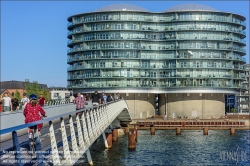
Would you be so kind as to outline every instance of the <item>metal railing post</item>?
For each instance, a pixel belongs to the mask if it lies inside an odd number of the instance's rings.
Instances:
[[[97,136],[96,128],[94,119],[93,114],[94,109],[93,109],[91,110],[90,111],[90,118],[92,119],[90,119],[93,131],[93,135],[96,136]]]
[[[102,133],[104,129],[104,125],[102,115],[101,117],[102,109],[101,107],[100,107],[97,112],[96,112],[99,125],[100,132]]]
[[[73,121],[73,119],[71,115],[69,115],[69,119],[70,129],[71,136],[72,148],[74,156],[79,157],[79,151],[76,138],[75,133]]]
[[[100,121],[99,119],[100,122],[101,130],[104,130],[105,129],[104,126],[105,128],[104,123],[105,125],[104,120],[105,122],[102,112],[102,108],[103,107],[99,108],[99,117]]]
[[[88,148],[86,152],[89,165],[93,165],[93,163],[89,149]]]
[[[108,114],[108,111],[107,107],[104,107],[104,116],[106,119],[107,123],[106,127],[108,127],[108,125],[112,122],[110,122]]]
[[[18,137],[16,131],[13,131],[12,134],[13,143],[15,151],[15,160],[18,161],[19,166],[23,166],[22,157],[20,150],[20,147],[18,141]]]
[[[77,126],[78,136],[78,140],[80,148],[86,149],[85,148],[84,143],[82,130],[80,122],[80,120],[79,116],[81,115],[77,114],[76,118]]]
[[[100,112],[101,122],[102,130],[105,130],[106,128],[106,119],[104,115],[104,111],[103,107],[101,107]]]
[[[65,126],[64,120],[65,119],[61,118],[61,127],[62,137],[63,143],[64,157],[67,161],[69,164],[73,164],[71,159],[71,155],[69,149],[67,137]]]
[[[99,108],[98,108],[94,110],[93,115],[94,113],[94,118],[96,125],[97,135],[101,134],[100,128],[100,124],[97,112],[99,111]]]
[[[93,135],[92,128],[90,120],[90,113],[89,112],[91,111],[86,111],[87,124],[88,130],[89,139],[92,141],[93,141]]]
[[[37,125],[34,126],[35,131],[35,135],[36,149],[36,153],[37,161],[39,166],[43,166],[45,165],[44,160],[44,156],[42,150],[40,136],[38,132]]]
[[[106,112],[106,107],[103,107],[103,117],[105,121],[105,129],[108,127],[109,123],[108,118]]]
[[[86,144],[90,145],[89,137],[86,123],[85,118],[84,111],[81,118],[82,120],[83,130],[83,134],[84,140],[86,143]]]
[[[54,129],[52,121],[50,121],[49,124],[50,128],[49,126],[49,130],[50,134],[49,132],[51,144],[52,153],[53,165],[57,165],[59,166],[61,165],[60,161],[59,154],[57,146],[57,144],[55,136]]]

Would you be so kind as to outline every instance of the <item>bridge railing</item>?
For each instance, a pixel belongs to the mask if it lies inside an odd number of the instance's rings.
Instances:
[[[64,99],[51,99],[47,101],[46,101],[45,105],[47,106],[56,105],[66,104],[70,103],[70,99],[66,98],[62,98]]]
[[[22,153],[20,153],[20,146],[18,138],[17,131],[23,129],[43,123],[49,123],[49,130],[46,135],[50,138],[48,142],[50,143],[50,161],[45,155],[45,150],[49,150],[44,148],[41,144],[41,136],[39,136],[35,126],[36,150],[36,161],[38,165],[44,165],[50,162],[54,165],[72,165],[77,162],[80,157],[85,153],[87,154],[87,158],[90,165],[93,164],[90,153],[89,148],[98,137],[102,135],[106,146],[106,140],[105,131],[116,118],[122,111],[128,109],[126,102],[123,100],[119,100],[121,101],[117,101],[85,109],[74,111],[53,117],[46,118],[42,120],[18,126],[5,129],[0,131],[0,136],[11,134],[12,136],[15,160],[14,159],[15,163],[21,165],[25,164],[24,162]],[[54,127],[59,124],[58,128]],[[56,125],[56,121],[60,121]],[[61,132],[61,135],[58,133]]]
[[[64,98],[62,99],[51,99],[46,101],[45,106],[59,105],[68,104],[70,103],[70,99],[68,98]],[[3,108],[2,104],[0,104],[0,107],[2,107],[0,113],[2,112],[6,112],[11,110],[4,110],[4,106]],[[23,109],[22,101],[21,103],[19,100],[19,110]]]

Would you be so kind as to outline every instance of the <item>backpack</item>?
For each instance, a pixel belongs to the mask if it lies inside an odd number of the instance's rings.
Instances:
[[[112,97],[109,95],[108,94],[107,101],[108,102],[109,102],[113,101]]]

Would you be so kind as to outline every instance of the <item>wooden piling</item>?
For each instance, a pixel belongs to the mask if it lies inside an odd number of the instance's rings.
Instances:
[[[125,132],[124,130],[125,134],[129,134],[129,127],[125,127]]]
[[[128,149],[135,149],[136,147],[135,135],[133,134],[128,134]]]
[[[155,135],[155,129],[152,125],[150,128],[150,133],[151,135]]]
[[[203,128],[203,133],[204,135],[208,135],[208,128]]]
[[[117,141],[118,139],[118,129],[113,129],[112,134],[112,139],[113,141]]]
[[[138,130],[137,129],[133,129],[132,128],[131,133],[135,135],[135,141],[137,141],[138,137]]]
[[[176,135],[181,135],[181,128],[179,127],[177,128],[176,129]]]
[[[104,134],[106,135],[107,143],[108,143],[108,147],[105,148],[109,149],[112,148],[112,135],[113,134],[109,133]]]
[[[230,128],[230,135],[235,135],[235,128]]]

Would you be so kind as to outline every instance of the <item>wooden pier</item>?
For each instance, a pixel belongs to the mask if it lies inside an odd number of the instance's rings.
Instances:
[[[132,123],[130,123],[129,127],[131,128],[144,129],[150,129],[150,127],[154,127],[156,129],[170,130],[174,129],[179,128],[186,130],[199,130],[205,128],[207,128],[215,130],[226,130],[232,128],[234,128],[238,130],[250,130],[249,121],[248,119],[229,119],[231,120],[225,119],[209,119],[189,120],[184,119],[170,120],[164,120],[161,118],[156,118],[154,119],[134,119]]]

